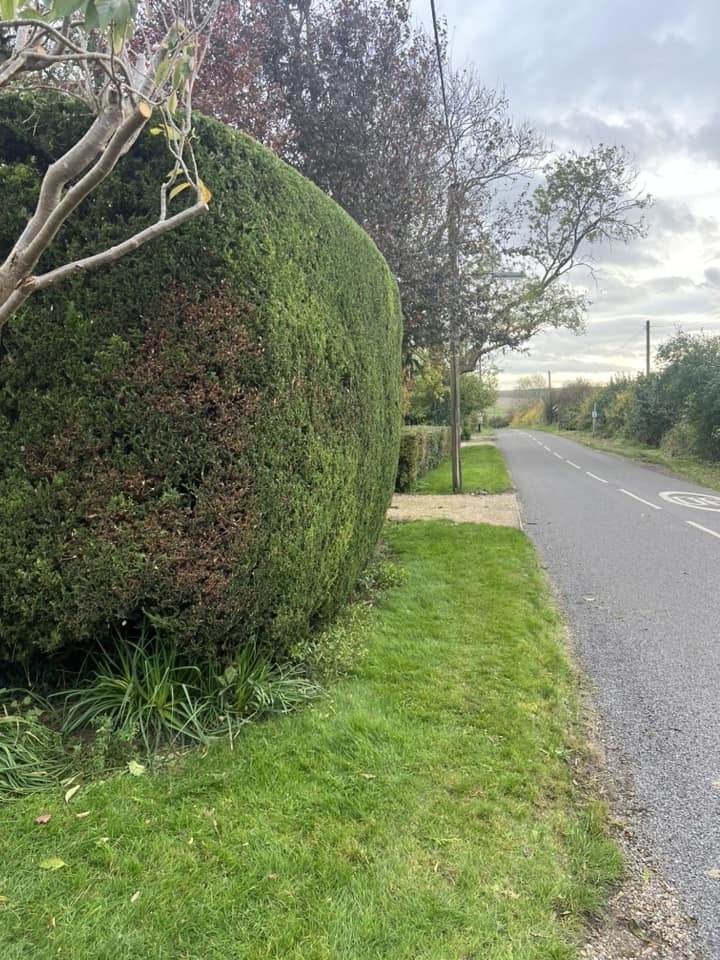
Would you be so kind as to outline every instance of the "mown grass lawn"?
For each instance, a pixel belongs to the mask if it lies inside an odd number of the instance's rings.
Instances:
[[[577,785],[578,712],[572,675],[562,646],[562,630],[529,541],[518,530],[435,521],[390,525],[386,536],[406,575],[404,584],[385,593],[365,638],[369,652],[354,676],[334,686],[330,696],[297,714],[249,727],[232,750],[221,744],[148,773],[85,784],[66,803],[62,792],[38,794],[7,805],[0,811],[0,954],[4,959],[177,960],[566,960],[576,956],[585,911],[593,911],[620,870],[619,854],[605,836],[602,810]],[[40,814],[50,814],[49,823],[34,823]]]
[[[493,494],[505,492],[512,489],[512,484],[502,457],[494,445],[462,446],[461,451],[462,484],[464,493],[486,493]],[[409,493],[438,495],[452,493],[452,466],[449,458],[438,467],[427,474],[415,484]]]

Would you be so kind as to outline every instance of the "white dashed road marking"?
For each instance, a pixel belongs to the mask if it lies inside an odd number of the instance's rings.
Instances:
[[[598,476],[586,470],[586,474],[590,477],[604,484],[608,484],[610,482],[609,481]]]
[[[652,508],[657,510],[661,510],[661,507],[642,498],[628,491],[621,487],[619,491],[634,499]]]
[[[720,539],[720,532],[712,530],[692,521],[686,521],[686,523],[692,526],[697,529],[717,538]]]
[[[567,464],[574,468],[578,470],[582,469],[581,468],[580,466],[569,460],[566,460]]]

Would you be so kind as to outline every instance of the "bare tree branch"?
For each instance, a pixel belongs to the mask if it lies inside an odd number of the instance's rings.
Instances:
[[[133,5],[102,12],[107,22],[101,22],[96,8],[89,14],[90,0],[78,0],[75,14],[55,23],[19,16],[0,22],[0,33],[10,54],[0,65],[0,89],[16,87],[20,78],[27,75],[30,90],[53,88],[83,100],[95,115],[84,135],[45,170],[34,211],[0,267],[0,329],[30,295],[76,272],[103,266],[206,211],[210,194],[200,179],[191,143],[192,128],[191,111],[193,86],[217,8],[217,0],[199,4],[197,17],[192,0],[179,4],[168,0],[167,9],[157,9],[158,21],[165,20],[164,30],[154,32],[153,49],[149,54],[127,40],[140,37],[130,19],[118,20],[117,10],[131,18]],[[155,110],[159,110],[163,121],[159,129],[164,133],[174,164],[169,180],[159,186],[159,214],[156,221],[120,243],[37,276],[33,272],[60,229],[80,205],[112,173],[122,156],[129,151]],[[197,200],[175,215],[167,218],[167,193],[178,181],[189,184]],[[144,38],[153,37],[152,23],[143,23]],[[85,27],[86,17],[94,17],[98,24]]]

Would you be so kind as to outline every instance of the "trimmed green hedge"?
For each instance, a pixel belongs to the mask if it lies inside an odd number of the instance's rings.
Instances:
[[[451,429],[447,427],[423,426],[404,426],[401,431],[399,460],[395,488],[399,492],[407,491],[428,472],[440,464],[451,453]]]
[[[118,629],[132,633],[151,620],[185,652],[200,655],[225,652],[251,640],[281,651],[331,616],[349,594],[379,535],[395,478],[400,420],[400,313],[396,285],[372,241],[331,200],[253,141],[199,115],[197,153],[203,178],[213,192],[210,213],[105,270],[81,276],[33,299],[3,332],[0,344],[0,660],[25,661],[40,653],[84,651]],[[0,101],[0,256],[7,252],[34,201],[39,173],[84,130],[88,120],[75,105],[4,96]],[[153,216],[169,160],[162,139],[143,133],[115,176],[82,206],[40,266],[115,243]]]

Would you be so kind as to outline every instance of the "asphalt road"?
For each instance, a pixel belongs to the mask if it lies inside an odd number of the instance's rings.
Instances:
[[[666,876],[674,883],[687,912],[695,919],[711,960],[720,960],[720,494],[610,454],[602,453],[545,432],[500,431],[497,442],[517,487],[527,534],[534,540],[568,617],[581,664],[595,688],[597,705],[612,741],[630,767],[638,806],[641,839],[654,853]]]

